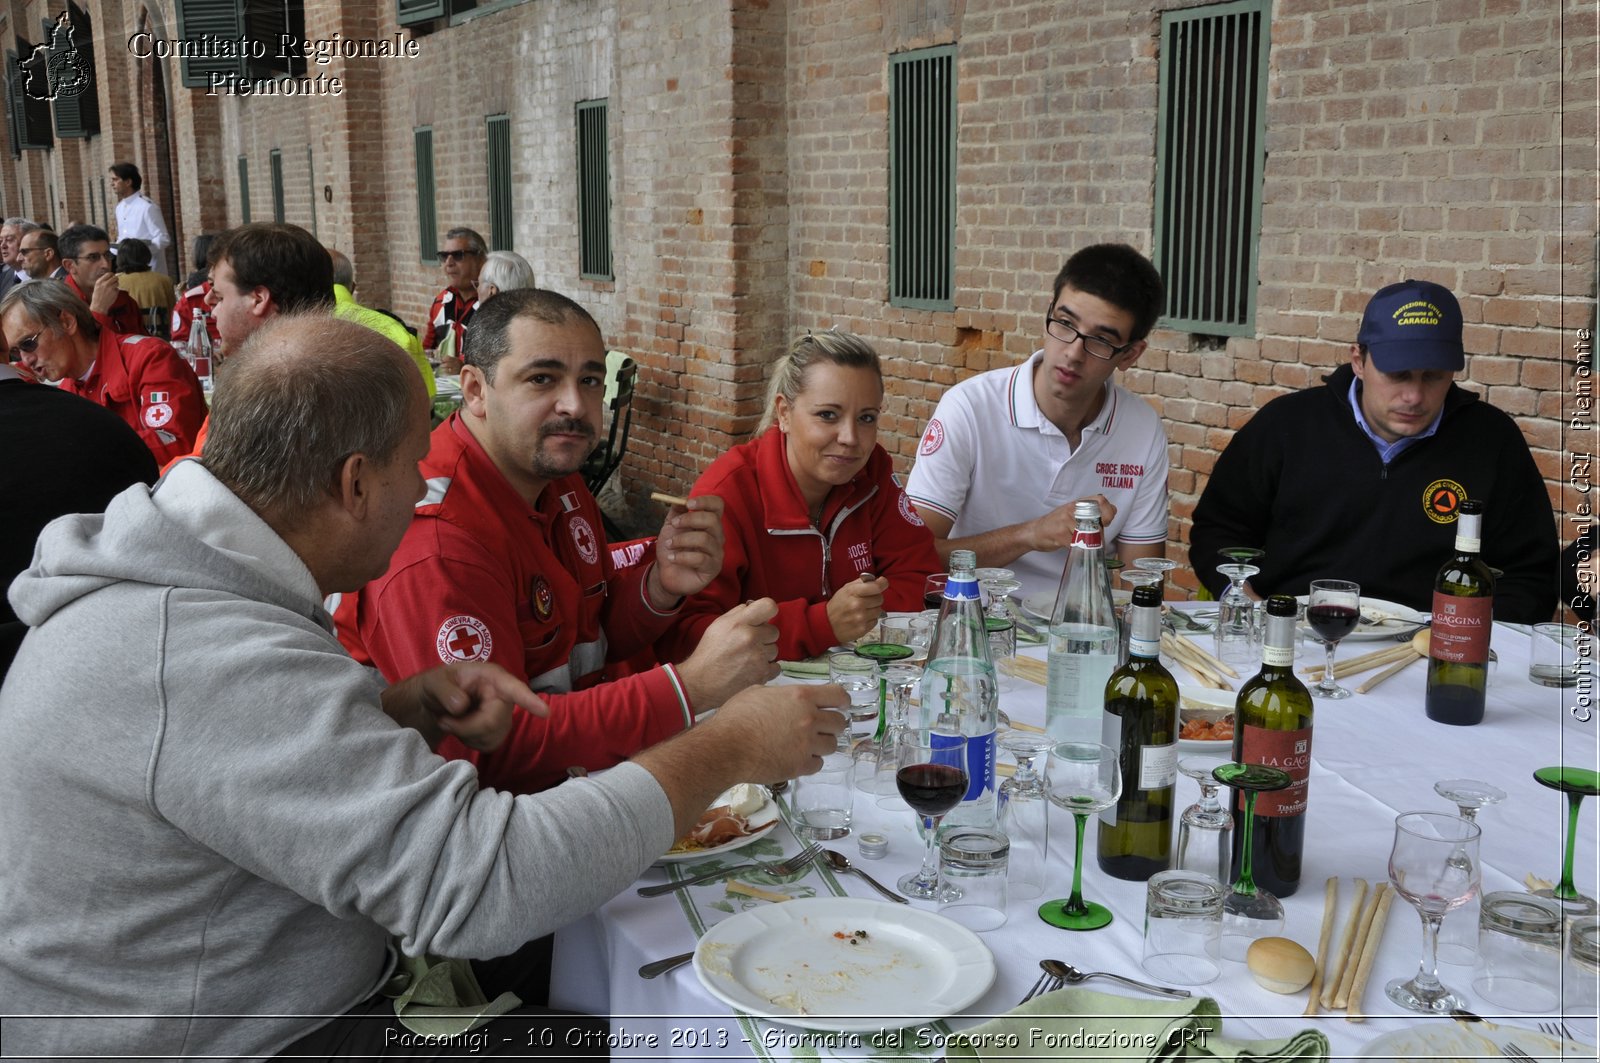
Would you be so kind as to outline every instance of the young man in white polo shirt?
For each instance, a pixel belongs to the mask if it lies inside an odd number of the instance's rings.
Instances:
[[[1163,287],[1159,274],[1145,257],[1127,245],[1101,243],[1071,255],[1055,280],[1042,347],[1024,365],[990,371],[959,383],[943,396],[923,436],[906,491],[933,533],[942,559],[953,549],[975,549],[979,565],[1011,568],[1022,583],[1021,597],[1055,593],[1074,530],[1073,503],[1085,499],[1099,502],[1107,538],[1125,563],[1144,556],[1164,556],[1167,533],[1167,440],[1158,416],[1148,404],[1110,380],[1115,370],[1134,365],[1161,310]]]

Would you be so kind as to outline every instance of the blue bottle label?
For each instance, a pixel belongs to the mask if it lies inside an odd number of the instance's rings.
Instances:
[[[956,576],[950,576],[945,585],[945,599],[959,601],[963,600],[976,601],[981,601],[978,581],[974,578],[957,581]]]

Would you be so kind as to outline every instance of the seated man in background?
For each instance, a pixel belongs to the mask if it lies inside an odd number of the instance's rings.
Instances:
[[[947,562],[951,549],[975,550],[979,566],[1012,568],[1021,582],[1020,597],[1055,595],[1074,533],[1074,502],[1087,499],[1100,503],[1105,540],[1124,561],[1164,554],[1167,535],[1167,440],[1159,418],[1149,405],[1111,380],[1115,371],[1137,363],[1162,307],[1163,287],[1159,274],[1145,257],[1126,245],[1102,244],[1082,249],[1070,257],[1056,277],[1044,324],[1043,346],[1022,366],[992,370],[956,384],[940,401],[922,439],[906,491],[933,534],[940,557]]]
[[[741,604],[711,626],[688,659],[600,685],[607,662],[625,661],[660,637],[686,597],[701,590],[720,570],[723,555],[722,500],[708,497],[670,511],[651,560],[618,571],[612,566],[599,509],[578,471],[599,437],[606,353],[598,326],[584,308],[557,292],[525,288],[495,296],[474,315],[462,377],[463,407],[435,430],[423,469],[430,488],[387,571],[359,591],[330,603],[340,637],[353,656],[393,679],[451,661],[493,661],[547,696],[553,710],[549,720],[519,711],[509,741],[490,754],[447,740],[440,752],[473,760],[485,785],[525,793],[561,782],[568,767],[604,768],[690,725],[694,712],[715,707],[739,690],[776,675],[772,601]]]
[[[120,287],[108,234],[97,226],[78,224],[70,226],[59,235],[58,248],[67,286],[87,304],[99,323],[125,335],[145,335],[143,314],[137,302]]]
[[[151,269],[150,248],[144,241],[130,238],[117,244],[116,267],[118,286],[140,306],[146,333],[166,338],[169,334],[172,311],[176,302],[176,290],[170,278]]]
[[[739,781],[772,782],[814,770],[836,743],[845,696],[837,687],[758,688],[730,700],[712,720],[596,778],[533,797],[488,791],[468,764],[436,757],[428,746],[444,733],[489,742],[504,732],[509,704],[546,711],[528,687],[486,662],[435,668],[386,688],[337,644],[320,600],[381,575],[427,487],[417,469],[428,448],[429,403],[408,358],[372,331],[321,315],[280,321],[257,333],[219,387],[207,454],[177,467],[153,490],[129,488],[103,514],[60,520],[41,537],[39,564],[19,578],[11,599],[32,630],[0,691],[0,853],[1,997],[8,1055],[256,1058],[402,1055],[408,1048],[382,989],[395,968],[391,939],[409,956],[496,957],[587,912],[626,886],[689,828],[719,791]],[[526,1054],[529,1032],[587,1022],[545,1014],[495,1020],[484,1050]]]
[[[190,452],[208,412],[202,388],[193,370],[166,341],[142,335],[122,335],[97,323],[88,306],[60,281],[39,280],[14,287],[0,303],[0,329],[13,340],[12,349],[43,377],[114,412],[137,433],[160,464]]]
[[[477,282],[487,254],[487,244],[479,233],[467,227],[456,227],[446,231],[443,249],[437,253],[447,284],[432,302],[422,337],[423,348],[439,361],[441,373],[454,374],[460,371],[464,331],[469,323],[479,298]]]
[[[1273,400],[1238,430],[1218,459],[1193,514],[1189,559],[1198,578],[1216,596],[1229,584],[1216,570],[1221,549],[1238,546],[1264,549],[1249,587],[1258,595],[1306,593],[1313,578],[1355,580],[1363,594],[1429,612],[1437,570],[1453,553],[1457,509],[1468,497],[1485,501],[1481,557],[1502,573],[1495,590],[1494,618],[1526,623],[1548,620],[1557,606],[1559,549],[1549,494],[1520,429],[1510,417],[1452,382],[1464,366],[1462,314],[1454,294],[1436,283],[1414,280],[1388,285],[1373,295],[1366,308],[1348,364],[1332,372],[1323,385]]]

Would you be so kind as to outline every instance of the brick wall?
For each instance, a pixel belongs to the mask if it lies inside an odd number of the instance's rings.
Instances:
[[[637,353],[642,365],[633,443],[622,474],[635,501],[654,487],[680,491],[725,447],[744,438],[761,411],[766,369],[798,332],[837,324],[873,339],[889,376],[881,439],[904,471],[937,396],[963,376],[1025,358],[1038,343],[1048,284],[1067,253],[1108,238],[1151,248],[1159,12],[1133,3],[816,0],[541,0],[418,33],[419,59],[338,61],[310,70],[345,80],[342,98],[212,98],[177,87],[178,62],[167,62],[180,228],[188,234],[240,220],[235,156],[249,156],[253,218],[271,217],[268,151],[282,148],[288,220],[317,228],[324,241],[353,253],[365,301],[391,306],[417,324],[442,280],[436,264],[418,261],[412,128],[433,126],[439,232],[460,223],[488,232],[484,116],[511,116],[515,245],[542,283],[570,293],[594,312],[612,345]],[[1568,357],[1576,328],[1594,323],[1596,12],[1581,0],[1415,0],[1405,3],[1278,0],[1273,11],[1256,334],[1227,340],[1160,330],[1126,383],[1165,415],[1171,442],[1172,538],[1181,561],[1189,514],[1218,451],[1264,401],[1310,384],[1344,359],[1367,294],[1398,277],[1428,277],[1457,291],[1469,322],[1467,383],[1516,417],[1564,510],[1581,500],[1566,478],[1564,426],[1574,409]],[[912,311],[887,305],[887,66],[890,53],[954,41],[959,46],[956,310]],[[139,67],[122,42],[145,17],[177,35],[172,1],[93,0],[105,134],[0,166],[0,194],[46,212],[49,190],[75,210],[111,161],[149,151]],[[578,277],[573,105],[608,97],[615,282]],[[383,37],[396,33],[394,6],[309,2],[310,36]],[[0,2],[14,26],[36,26],[48,4]]]

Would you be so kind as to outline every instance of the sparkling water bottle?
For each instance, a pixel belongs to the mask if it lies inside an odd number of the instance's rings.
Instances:
[[[1100,743],[1106,684],[1118,663],[1119,637],[1108,572],[1105,565],[1099,508],[1094,502],[1077,502],[1074,511],[1076,528],[1052,613],[1049,631],[1046,697],[1046,730],[1057,741]]]
[[[975,569],[976,557],[973,551],[952,550],[949,575],[921,686],[920,701],[921,720],[924,727],[932,726],[942,717],[954,721],[967,740],[969,787],[959,806],[944,818],[942,826],[996,826],[995,734],[998,720],[996,673],[990,651]]]

